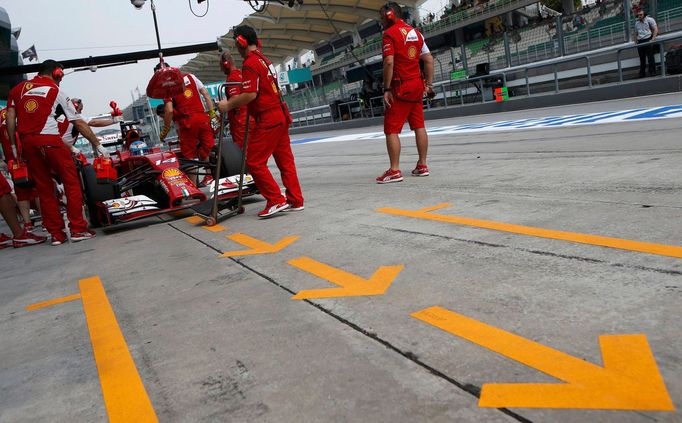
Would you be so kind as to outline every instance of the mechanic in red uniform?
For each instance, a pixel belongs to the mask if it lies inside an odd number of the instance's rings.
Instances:
[[[37,199],[37,193],[35,188],[24,188],[16,186],[15,185],[14,190],[19,211],[23,220],[25,228],[29,231],[33,231],[33,226],[30,217],[31,201],[35,201],[39,208],[39,202]],[[0,112],[0,143],[5,160],[8,162],[16,159],[10,143],[6,125],[6,119],[7,109],[3,108]],[[20,140],[17,138],[17,146],[21,148]]]
[[[222,100],[219,104],[219,108],[222,113],[229,112],[240,106],[248,105],[249,116],[253,116],[255,124],[248,134],[249,139],[246,154],[246,161],[256,186],[267,201],[265,208],[257,215],[263,219],[285,210],[303,210],[304,202],[298,178],[288,132],[291,119],[281,99],[274,66],[259,50],[256,32],[251,26],[243,25],[234,29],[235,43],[241,56],[244,58],[242,70],[243,81],[242,93],[227,100]],[[286,189],[286,197],[282,195],[280,188],[268,169],[267,162],[272,155],[280,171],[283,183]]]
[[[52,173],[56,174],[63,184],[67,200],[67,214],[72,241],[80,241],[89,239],[95,236],[94,232],[88,230],[88,225],[83,217],[82,196],[81,188],[75,165],[70,152],[59,135],[56,117],[63,111],[85,138],[95,145],[99,144],[95,135],[77,113],[71,101],[58,85],[64,74],[62,65],[53,60],[47,60],[41,64],[37,76],[30,80],[21,82],[10,91],[8,100],[7,127],[10,140],[13,147],[16,141],[16,133],[20,134],[23,145],[23,157],[27,162],[29,173],[34,181],[40,200],[44,227],[50,233],[53,245],[59,245],[67,241],[64,224],[55,193]]]
[[[184,92],[174,97],[164,99],[165,106],[164,113],[164,126],[159,137],[163,141],[170,130],[171,119],[175,122],[180,144],[181,155],[188,159],[198,159],[202,161],[208,160],[209,153],[215,143],[213,129],[211,125],[211,119],[217,119],[212,99],[204,85],[197,77],[190,73],[182,74],[184,85]],[[189,175],[193,183],[197,184],[197,174]],[[200,98],[203,97],[208,108],[208,116]],[[159,68],[160,64],[155,68],[155,72]]]
[[[384,99],[386,109],[384,119],[384,129],[390,164],[390,168],[382,175],[376,178],[377,183],[383,184],[402,181],[403,177],[399,165],[401,146],[399,136],[405,121],[409,122],[411,130],[415,132],[417,149],[419,157],[416,167],[412,172],[412,176],[429,176],[429,170],[426,164],[428,138],[424,123],[423,98],[425,93],[432,98],[434,94],[432,85],[433,73],[433,59],[422,35],[401,19],[402,13],[400,6],[394,2],[389,2],[380,9],[380,16],[384,31],[382,40],[383,50],[383,61]],[[425,81],[421,78],[419,61],[424,60]]]
[[[221,54],[220,63],[221,69],[226,76],[226,82],[231,84],[227,86],[227,99],[237,96],[242,92],[242,83],[243,79],[241,70],[235,66],[232,56],[227,50]],[[232,109],[228,113],[229,129],[233,142],[243,149],[243,141],[246,127],[247,107],[243,106]],[[254,122],[252,117],[250,117],[250,127],[254,128]],[[240,85],[231,85],[237,83]]]

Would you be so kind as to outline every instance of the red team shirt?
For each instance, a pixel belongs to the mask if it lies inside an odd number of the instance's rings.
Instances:
[[[199,90],[204,88],[204,84],[192,74],[188,73],[182,75],[183,79],[184,87],[183,93],[173,97],[164,99],[164,102],[173,102],[173,110],[174,120],[177,122],[193,114],[199,113],[204,114],[205,112],[204,106],[202,102]]]
[[[402,20],[397,20],[397,22],[384,31],[382,40],[383,48],[383,57],[394,56],[394,60],[393,81],[405,81],[421,78],[419,63],[421,55],[426,54],[430,52],[424,41],[422,34],[418,31],[410,26]]]
[[[430,52],[421,34],[402,20],[397,20],[395,24],[385,30],[382,38],[383,52],[383,58],[393,56],[394,60],[393,75],[390,84],[395,100],[392,106],[386,110],[384,121],[384,133],[389,134],[399,134],[406,120],[408,121],[412,130],[425,128],[422,102],[424,91],[424,83],[422,79],[419,64],[421,56]],[[385,86],[389,86],[385,80]]]
[[[280,107],[280,97],[276,77],[275,79],[276,72],[271,62],[257,51],[251,51],[247,55],[243,62],[242,73],[243,77],[242,92],[247,93],[258,93],[257,98],[248,104],[249,113],[256,118],[261,113],[265,111]]]
[[[53,80],[45,76],[39,75],[28,81],[24,81],[15,86],[9,93],[8,106],[15,108],[17,119],[17,131],[25,144],[34,143],[41,145],[52,145],[59,146],[63,143],[59,134],[58,123],[56,119],[58,115],[64,114],[68,120],[76,120],[81,118],[70,99],[62,92]]]
[[[228,117],[231,127],[236,126],[244,126],[246,122],[247,107],[238,107],[228,112]],[[226,78],[226,82],[231,83],[242,83],[243,79],[241,70],[233,68],[228,77]],[[229,85],[227,88],[227,97],[230,98],[238,95],[242,93],[242,85]]]

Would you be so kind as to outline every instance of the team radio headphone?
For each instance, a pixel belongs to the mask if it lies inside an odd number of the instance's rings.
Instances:
[[[248,46],[248,42],[244,36],[240,35],[238,35],[235,39],[235,40],[239,47],[245,48]]]
[[[52,71],[52,78],[56,80],[60,80],[63,78],[64,74],[63,69],[58,67]]]
[[[248,47],[248,42],[244,36],[240,35],[239,34],[236,38],[235,36],[235,41],[239,47],[244,48]],[[257,41],[257,47],[259,50],[263,47],[259,38]]]
[[[390,24],[394,24],[396,22],[396,18],[395,13],[390,5],[390,3],[386,3],[383,7],[383,14],[385,18]]]

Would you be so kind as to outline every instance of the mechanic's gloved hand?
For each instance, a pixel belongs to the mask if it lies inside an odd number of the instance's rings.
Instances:
[[[164,126],[161,131],[160,134],[160,140],[163,141],[167,136],[170,130],[170,127],[166,126]]]
[[[106,148],[100,144],[96,147],[97,152],[103,157],[107,159],[111,158],[110,157],[110,155]]]
[[[219,126],[220,122],[219,117],[214,109],[210,110],[208,112],[209,118],[210,116],[212,126]]]
[[[70,150],[73,156],[75,157],[79,155],[80,155],[81,151],[76,147],[73,145],[71,145],[70,148]]]

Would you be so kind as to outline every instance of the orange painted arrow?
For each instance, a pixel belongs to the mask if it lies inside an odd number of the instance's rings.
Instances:
[[[223,253],[220,257],[231,257],[252,255],[274,253],[280,251],[300,238],[297,236],[291,236],[282,238],[281,240],[273,244],[270,244],[240,233],[227,236],[226,238],[250,248],[250,250],[245,250],[231,251]]]
[[[479,407],[564,408],[674,411],[674,407],[647,342],[645,335],[605,335],[600,338],[604,367],[599,366],[440,307],[434,306],[412,314],[416,318],[452,334],[463,338],[556,378],[563,380],[566,384],[485,384],[482,389]]]
[[[391,284],[403,268],[403,265],[395,266],[382,266],[368,279],[364,279],[355,275],[327,265],[316,261],[307,257],[302,257],[288,261],[288,263],[293,266],[340,286],[341,288],[318,289],[301,291],[291,298],[293,299],[329,298],[336,297],[365,296],[382,295]]]

